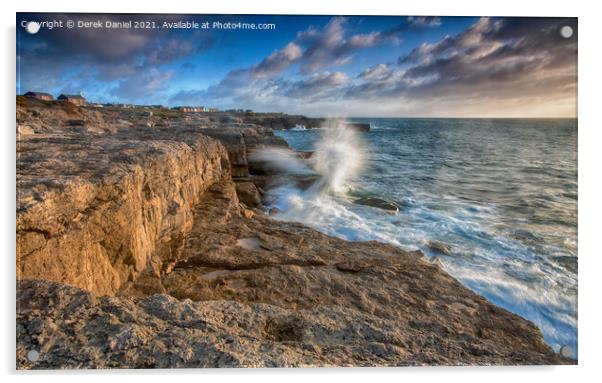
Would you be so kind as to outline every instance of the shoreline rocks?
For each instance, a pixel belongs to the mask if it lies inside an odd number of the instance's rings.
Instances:
[[[363,366],[531,364],[570,364],[576,362],[558,355],[544,343],[541,333],[531,322],[489,303],[424,258],[420,251],[410,252],[378,242],[350,242],[328,236],[300,224],[274,220],[258,208],[261,184],[269,181],[270,175],[248,166],[247,152],[264,146],[284,145],[268,126],[286,124],[285,116],[234,116],[240,120],[168,112],[156,113],[105,107],[100,111],[84,107],[71,110],[52,103],[30,103],[18,99],[17,124],[34,127],[36,133],[17,138],[17,369],[226,367]],[[40,353],[39,361],[29,362],[26,356],[33,349]]]

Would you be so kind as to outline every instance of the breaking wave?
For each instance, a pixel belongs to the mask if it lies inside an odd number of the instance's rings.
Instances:
[[[376,240],[396,245],[408,250],[419,249],[467,286],[496,304],[529,319],[539,326],[547,343],[557,350],[564,345],[570,345],[576,358],[577,348],[576,129],[573,123],[562,120],[537,122],[530,120],[503,121],[453,120],[375,119],[369,121],[373,128],[368,134],[345,129],[342,121],[328,121],[328,128],[278,132],[295,150],[314,151],[309,159],[290,150],[270,148],[256,155],[281,175],[280,181],[267,189],[266,205],[278,208],[275,219],[300,222],[328,234],[351,240]],[[383,196],[401,206],[398,214],[391,214],[373,207],[354,204],[355,199],[365,196]],[[448,244],[452,249],[450,255],[438,253],[427,246],[430,240]]]

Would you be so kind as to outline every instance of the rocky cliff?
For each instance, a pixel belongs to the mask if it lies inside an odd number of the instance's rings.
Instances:
[[[273,366],[388,366],[428,364],[547,364],[573,363],[557,355],[544,343],[540,331],[531,323],[494,305],[470,291],[417,252],[407,252],[395,247],[375,242],[349,242],[322,234],[299,224],[271,220],[261,209],[262,186],[269,175],[251,167],[247,154],[263,145],[286,146],[254,115],[252,120],[224,115],[195,116],[159,111],[77,108],[66,109],[54,103],[20,100],[18,104],[17,182],[18,186],[17,237],[17,368],[133,368]],[[40,359],[32,362],[26,358],[29,350],[40,351]]]
[[[125,281],[132,280],[152,261],[159,263],[176,255],[186,232],[192,227],[192,210],[205,190],[214,183],[230,175],[229,161],[225,147],[192,129],[164,130],[132,127],[115,133],[98,135],[74,132],[35,134],[20,140],[17,148],[18,174],[17,250],[18,277],[42,278],[75,285],[100,294],[114,294]]]

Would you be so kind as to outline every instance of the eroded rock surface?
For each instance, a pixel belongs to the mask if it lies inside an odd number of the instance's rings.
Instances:
[[[264,146],[283,146],[282,141],[273,135],[270,127],[257,126],[262,116],[191,116],[177,113],[78,108],[64,110],[50,103],[18,106],[18,125],[33,127],[33,133],[18,137],[17,288],[17,368],[131,368],[319,366],[384,366],[448,364],[548,364],[574,363],[555,354],[544,342],[539,330],[530,322],[497,307],[465,287],[418,252],[408,252],[393,246],[374,242],[350,242],[327,236],[300,224],[275,221],[256,206],[259,191],[271,175],[249,165],[248,152]],[[30,349],[41,352],[38,362],[29,362],[25,356]]]
[[[226,151],[220,143],[190,129],[149,130],[131,128],[125,131],[101,135],[83,135],[74,133],[37,134],[20,141],[17,149],[18,173],[17,252],[18,276],[48,279],[75,285],[100,294],[112,294],[126,281],[135,278],[154,255],[159,259],[169,258],[177,251],[184,235],[192,225],[192,209],[206,188],[225,177],[230,177],[230,167]]]

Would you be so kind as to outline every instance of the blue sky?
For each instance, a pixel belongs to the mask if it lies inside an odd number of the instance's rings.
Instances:
[[[417,17],[399,16],[340,16],[218,15],[64,14],[18,13],[17,18],[17,93],[35,90],[54,94],[83,92],[90,101],[174,105],[200,105],[223,108],[244,108],[321,116],[534,117],[572,117],[576,115],[577,57],[577,19],[540,18]],[[45,21],[68,20],[155,21],[156,29],[41,28],[37,34],[29,34],[21,27],[22,21]],[[163,23],[177,21],[267,23],[276,25],[274,30],[180,29],[161,28]],[[573,33],[568,39],[560,35],[561,27],[571,26]]]

